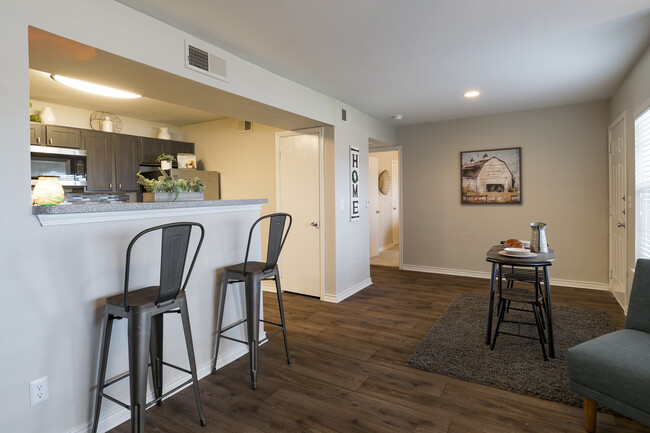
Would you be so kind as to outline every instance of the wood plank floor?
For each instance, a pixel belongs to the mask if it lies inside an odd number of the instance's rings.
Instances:
[[[208,425],[200,428],[192,390],[188,388],[169,398],[160,406],[147,410],[147,431],[165,433],[204,432],[434,432],[460,433],[489,432],[584,432],[582,409],[517,394],[407,367],[405,360],[458,293],[467,293],[486,296],[489,288],[489,280],[401,271],[395,268],[371,267],[372,286],[338,304],[325,303],[312,298],[286,293],[284,297],[292,364],[287,365],[281,335],[260,347],[258,390],[250,389],[247,355],[200,380],[201,394]],[[607,312],[617,326],[623,327],[624,315],[613,297],[608,292],[553,287],[553,304],[595,309]],[[599,413],[597,426],[600,433],[650,432],[648,428],[628,419]],[[274,295],[264,292],[265,316],[271,320],[279,320]],[[130,431],[126,422],[112,431],[121,433]]]

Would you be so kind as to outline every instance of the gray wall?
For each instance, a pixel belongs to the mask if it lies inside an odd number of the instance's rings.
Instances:
[[[484,255],[490,246],[508,238],[530,239],[529,222],[546,221],[549,244],[556,250],[557,260],[550,271],[556,283],[600,287],[608,282],[608,191],[607,138],[608,102],[595,102],[582,104],[435,123],[398,127],[398,145],[403,145],[403,255],[406,268],[472,275],[485,275],[490,270]],[[460,151],[522,147],[522,205],[460,205]]]

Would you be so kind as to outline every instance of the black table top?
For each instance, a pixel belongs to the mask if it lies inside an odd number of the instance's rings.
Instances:
[[[549,248],[548,253],[539,253],[534,257],[513,257],[500,254],[498,253],[504,250],[504,245],[494,245],[486,252],[486,261],[499,264],[518,266],[550,266],[555,259],[554,250]]]

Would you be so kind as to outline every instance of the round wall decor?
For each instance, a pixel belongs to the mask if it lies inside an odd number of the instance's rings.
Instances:
[[[388,170],[384,170],[380,173],[378,181],[379,189],[379,190],[383,195],[387,195],[390,193],[391,187],[391,174]]]

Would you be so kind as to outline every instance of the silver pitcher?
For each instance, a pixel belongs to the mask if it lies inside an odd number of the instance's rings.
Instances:
[[[530,247],[531,252],[544,253],[548,253],[548,246],[545,232],[546,224],[542,222],[535,222],[530,224],[532,231]]]

